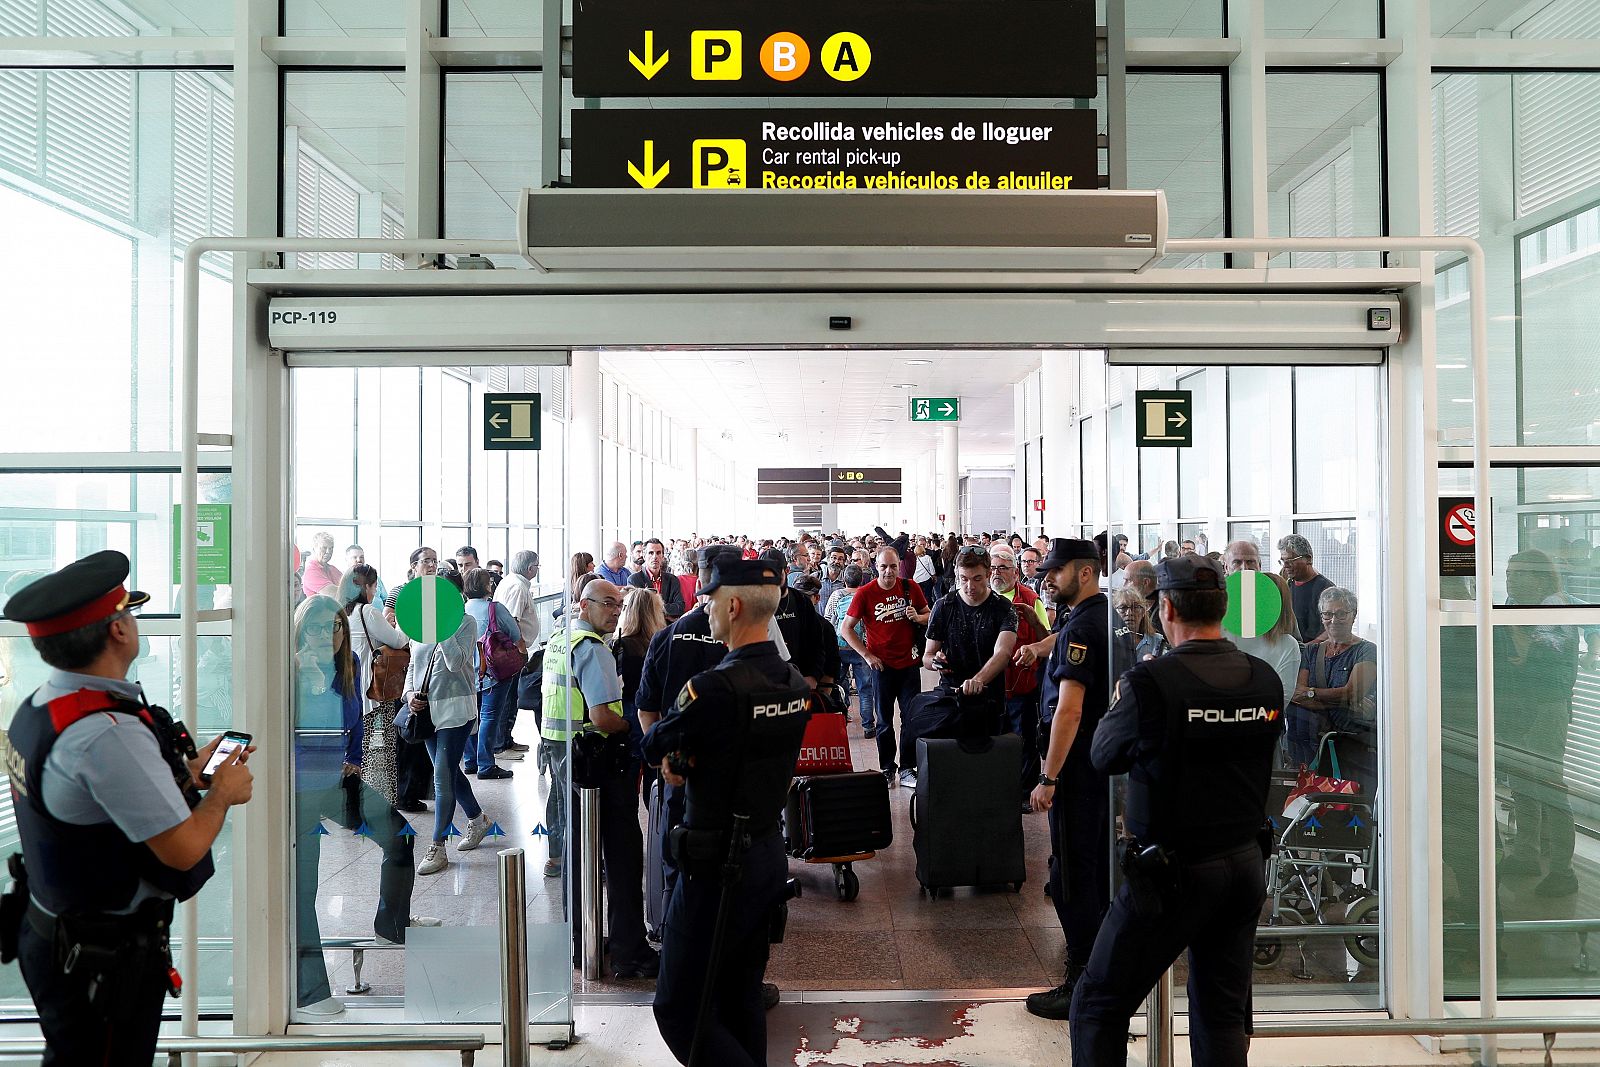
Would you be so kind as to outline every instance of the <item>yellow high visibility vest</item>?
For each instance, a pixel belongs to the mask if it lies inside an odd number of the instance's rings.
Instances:
[[[584,729],[588,722],[588,707],[570,668],[572,650],[585,640],[599,641],[599,636],[591,631],[582,629],[569,630],[563,627],[554,633],[545,648],[542,679],[543,697],[541,736],[556,743],[569,741]]]

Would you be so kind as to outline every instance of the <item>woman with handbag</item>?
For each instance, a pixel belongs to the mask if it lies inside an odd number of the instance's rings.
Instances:
[[[392,722],[409,662],[409,639],[388,622],[378,600],[379,579],[376,570],[367,564],[356,564],[344,575],[339,595],[350,623],[351,648],[361,666],[359,689],[362,700],[362,746],[361,778],[391,805],[397,804],[396,752],[400,741]]]
[[[433,875],[448,866],[445,844],[452,828],[457,801],[468,817],[467,827],[457,846],[458,852],[476,849],[492,825],[483,812],[462,767],[462,756],[478,713],[476,639],[477,627],[471,616],[464,616],[458,630],[450,637],[434,644],[413,643],[403,699],[400,733],[408,741],[425,743],[434,766],[435,814],[432,844],[416,872],[420,875]]]
[[[526,648],[515,618],[504,604],[494,600],[495,576],[485,568],[476,568],[465,577],[466,610],[477,626],[477,668],[478,728],[475,740],[469,740],[464,752],[463,769],[466,775],[477,775],[480,780],[510,779],[514,773],[495,762],[495,743],[500,734],[500,719],[510,691],[527,660]]]
[[[333,596],[314,595],[302,602],[294,617],[295,719],[296,913],[299,1011],[308,1016],[325,1017],[343,1012],[343,1005],[331,994],[316,906],[324,818],[351,830],[364,829],[383,849],[373,930],[379,939],[403,944],[408,926],[439,926],[441,920],[410,915],[414,873],[414,836],[403,833],[407,824],[382,797],[362,783],[361,664],[352,651],[349,619]]]

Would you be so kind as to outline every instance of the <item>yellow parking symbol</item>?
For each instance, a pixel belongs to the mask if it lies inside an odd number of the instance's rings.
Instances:
[[[700,139],[693,142],[693,173],[692,184],[694,188],[747,188],[747,148],[744,139]]]
[[[737,30],[698,30],[691,33],[691,74],[694,80],[720,81],[736,81],[742,77],[742,32]]]

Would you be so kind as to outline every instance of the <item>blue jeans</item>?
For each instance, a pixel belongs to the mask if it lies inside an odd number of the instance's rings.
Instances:
[[[839,650],[840,661],[850,669],[857,693],[860,717],[863,728],[873,728],[877,718],[877,673],[868,667],[860,655],[853,648],[845,647]]]
[[[445,841],[454,816],[457,800],[469,819],[477,818],[482,812],[461,765],[462,754],[468,742],[471,724],[465,723],[458,726],[438,729],[434,737],[425,742],[434,764],[435,810],[434,843]]]
[[[469,742],[465,754],[464,763],[468,774],[496,767],[494,754],[498,748],[503,747],[500,737],[503,708],[510,692],[513,703],[516,680],[514,676],[478,693],[479,719],[476,744]]]

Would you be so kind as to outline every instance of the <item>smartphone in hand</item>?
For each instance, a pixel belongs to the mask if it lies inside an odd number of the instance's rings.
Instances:
[[[234,753],[247,748],[253,739],[251,734],[233,731],[226,731],[221,738],[202,772],[202,785],[209,785],[210,776],[223,764],[232,758]]]

